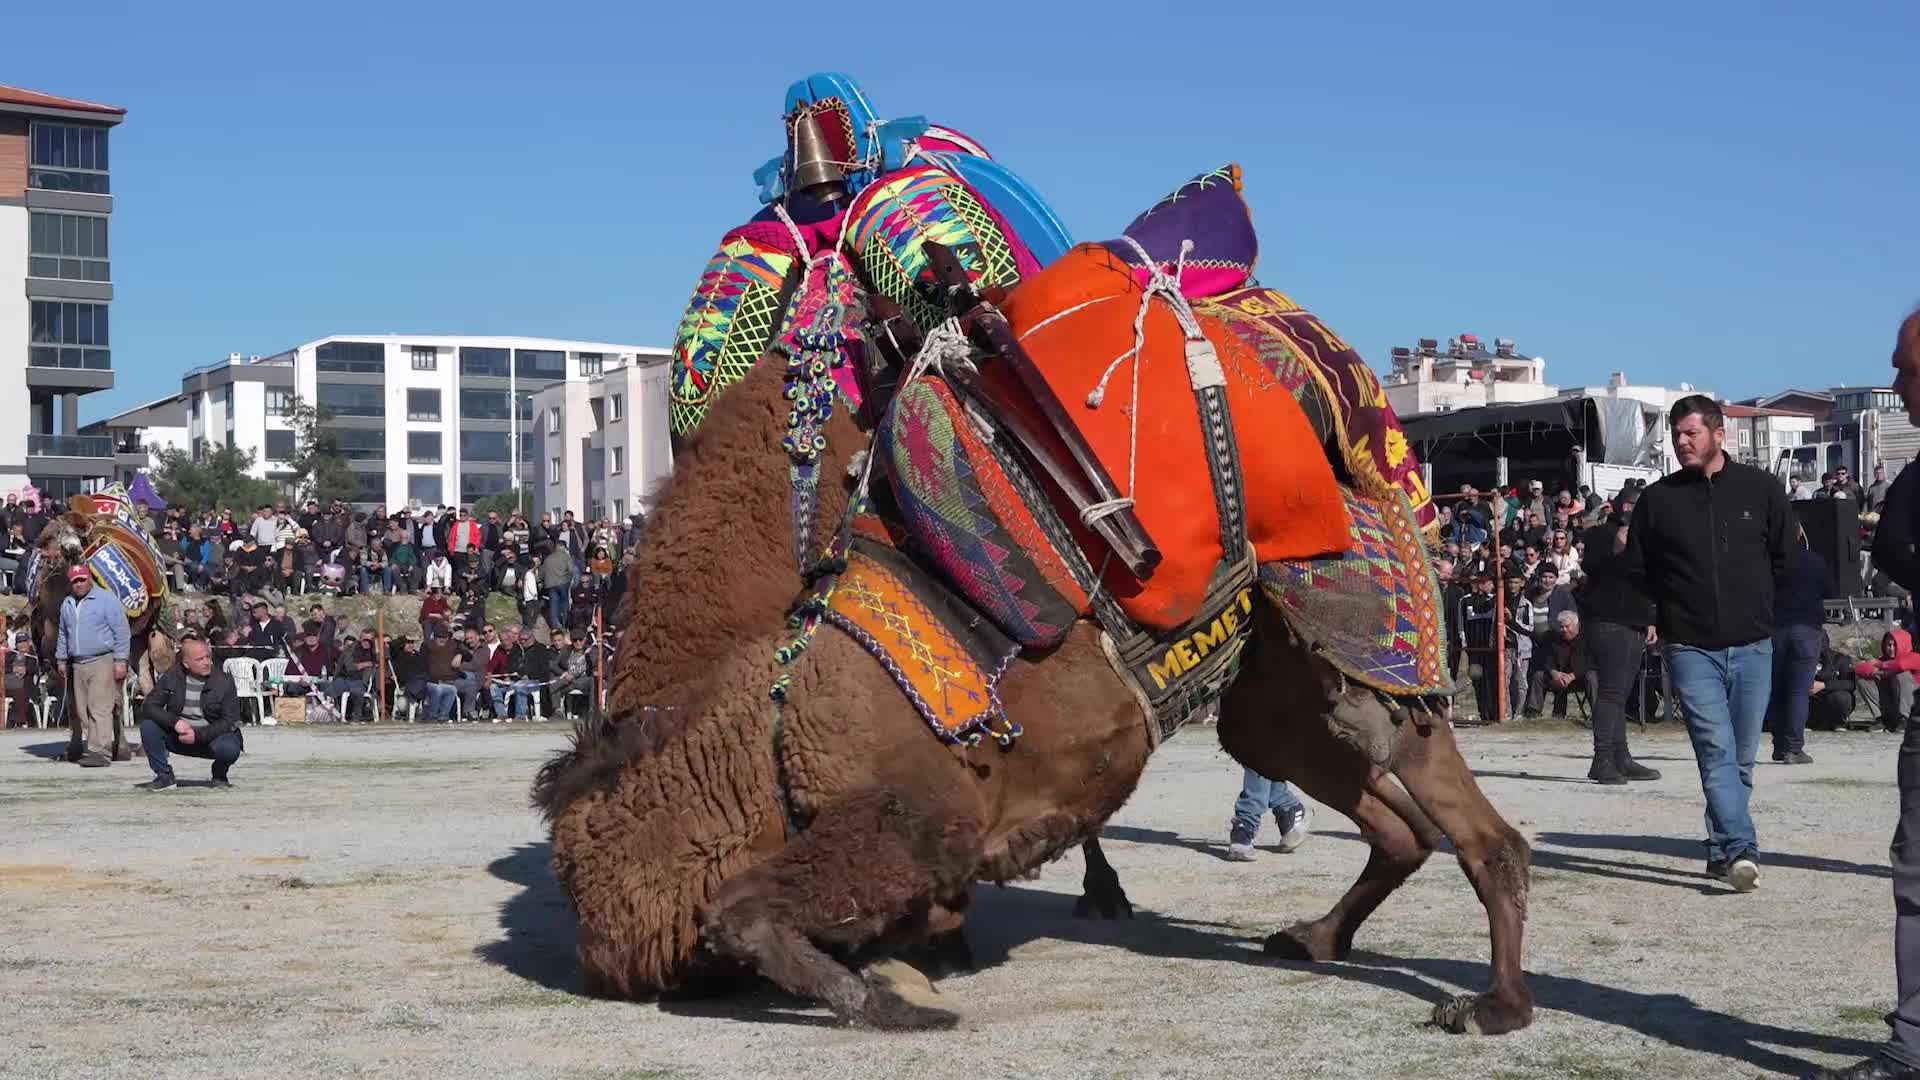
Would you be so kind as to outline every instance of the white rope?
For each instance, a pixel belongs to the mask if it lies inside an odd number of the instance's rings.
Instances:
[[[801,256],[806,276],[810,276],[814,264],[815,258],[800,229],[787,212],[783,201],[775,201],[771,205],[778,218],[786,226],[795,245],[797,253]]]

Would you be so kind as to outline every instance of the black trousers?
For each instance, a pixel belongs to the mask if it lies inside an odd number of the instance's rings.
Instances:
[[[1592,706],[1594,752],[1597,759],[1621,756],[1627,751],[1625,703],[1642,666],[1646,645],[1646,630],[1597,620],[1588,623],[1584,629],[1591,672],[1595,683]]]

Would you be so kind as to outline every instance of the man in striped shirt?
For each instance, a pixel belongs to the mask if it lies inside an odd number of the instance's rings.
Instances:
[[[210,644],[197,636],[185,639],[174,667],[158,678],[140,710],[141,741],[155,779],[136,786],[143,791],[163,791],[176,786],[169,754],[209,759],[213,761],[210,786],[218,789],[231,788],[228,772],[245,747],[240,729],[241,707],[232,678],[214,666]]]

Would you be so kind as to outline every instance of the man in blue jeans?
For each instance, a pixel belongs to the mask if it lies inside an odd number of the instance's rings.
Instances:
[[[1272,781],[1250,768],[1245,768],[1241,793],[1235,802],[1226,857],[1229,861],[1244,862],[1254,860],[1253,842],[1257,835],[1264,814],[1271,810],[1281,834],[1277,849],[1283,853],[1292,853],[1305,843],[1311,823],[1311,811],[1301,800],[1292,785],[1284,781]]]
[[[1671,406],[1669,420],[1675,453],[1683,468],[1648,487],[1636,504],[1624,553],[1629,578],[1656,602],[1656,622],[1648,631],[1648,643],[1661,642],[1669,686],[1683,712],[1706,798],[1707,873],[1744,893],[1758,887],[1760,849],[1750,810],[1754,763],[1771,691],[1775,589],[1785,574],[1792,514],[1780,482],[1761,470],[1732,461],[1724,452],[1725,420],[1719,404],[1705,395],[1688,395]]]
[[[152,793],[177,787],[170,759],[172,753],[212,760],[210,786],[219,789],[230,788],[229,770],[245,749],[239,724],[242,710],[232,678],[214,666],[210,643],[198,637],[189,637],[183,643],[175,666],[156,679],[140,710],[141,743],[155,778],[135,787]]]

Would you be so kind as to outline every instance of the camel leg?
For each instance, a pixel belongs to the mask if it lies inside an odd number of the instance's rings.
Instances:
[[[1482,792],[1462,756],[1450,724],[1442,720],[1426,727],[1408,722],[1400,730],[1391,767],[1419,807],[1447,836],[1488,915],[1492,956],[1490,989],[1484,994],[1459,996],[1436,1007],[1433,1023],[1455,1033],[1500,1034],[1527,1026],[1533,1018],[1533,1000],[1522,970],[1531,852],[1528,842],[1502,818]]]
[[[1243,691],[1238,684],[1223,704],[1219,728],[1223,747],[1240,762],[1273,779],[1292,779],[1313,799],[1351,819],[1371,846],[1368,861],[1357,879],[1333,907],[1318,919],[1299,922],[1268,937],[1264,947],[1268,954],[1294,960],[1321,962],[1344,959],[1350,952],[1356,932],[1365,919],[1426,860],[1439,842],[1440,832],[1393,780],[1374,767],[1360,747],[1337,736],[1326,722],[1274,724],[1270,695],[1256,684]]]
[[[843,1023],[898,1029],[949,1028],[959,1021],[954,1012],[908,1001],[888,978],[863,979],[824,948],[849,956],[885,938],[918,927],[924,935],[937,897],[950,897],[964,889],[980,859],[978,824],[942,815],[937,807],[911,807],[903,795],[870,789],[847,797],[826,808],[779,853],[725,883],[701,919],[703,934],[721,952],[751,964],[783,989],[824,1002]]]
[[[1103,919],[1131,918],[1133,914],[1132,906],[1120,883],[1116,872],[1106,858],[1097,836],[1086,841],[1082,846],[1085,868],[1082,897],[1077,901],[1074,910],[1075,917],[1086,918],[1096,914]]]
[[[1385,794],[1389,788],[1400,801],[1407,800],[1388,777],[1379,777],[1357,790],[1348,785],[1344,789],[1318,783],[1311,771],[1316,763],[1302,760],[1298,772],[1303,789],[1316,800],[1341,811],[1353,821],[1370,845],[1368,860],[1357,879],[1327,913],[1315,920],[1299,922],[1268,937],[1264,946],[1266,954],[1296,961],[1328,962],[1347,959],[1359,927],[1403,882],[1422,866],[1437,845],[1437,830],[1426,836],[1398,812]],[[1417,819],[1429,829],[1433,828],[1415,808]]]

